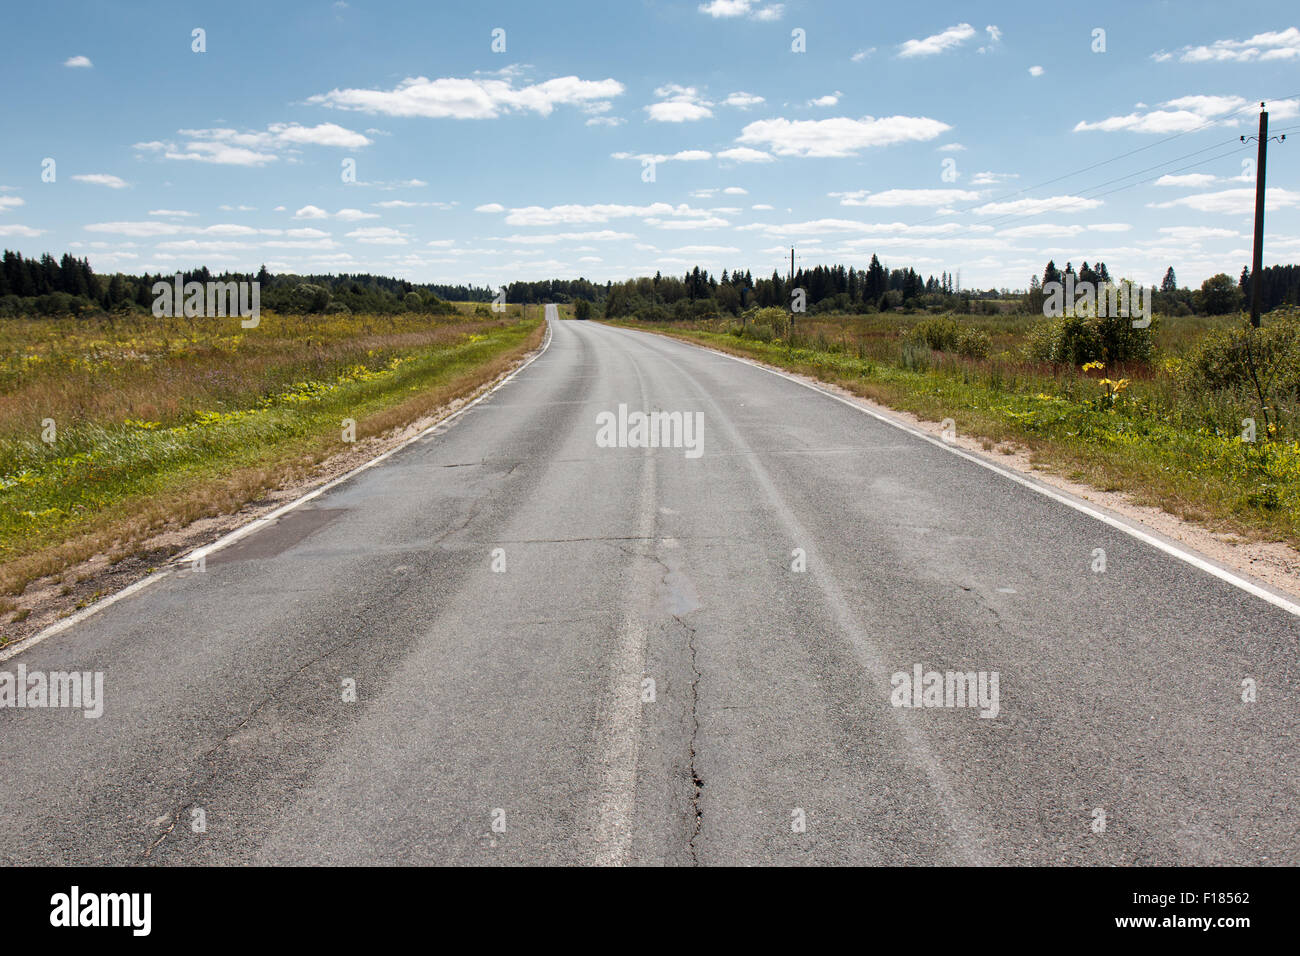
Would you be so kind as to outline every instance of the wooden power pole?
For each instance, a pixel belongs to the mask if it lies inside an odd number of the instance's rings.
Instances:
[[[1264,235],[1266,160],[1268,136],[1268,114],[1262,101],[1260,107],[1257,160],[1253,256],[1250,276],[1251,290],[1251,323],[1253,327],[1259,328],[1262,294],[1262,251]],[[1241,143],[1248,142],[1248,137],[1240,136]],[[1285,140],[1285,134],[1278,138],[1279,143]]]

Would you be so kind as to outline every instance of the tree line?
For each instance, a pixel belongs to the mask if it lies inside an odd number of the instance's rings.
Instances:
[[[212,273],[205,267],[181,273],[184,282],[259,281],[262,308],[296,314],[352,312],[386,314],[405,312],[449,313],[449,301],[490,302],[502,294],[509,303],[589,302],[609,318],[634,317],[663,321],[742,314],[750,309],[799,305],[807,313],[868,313],[892,310],[1041,313],[1045,285],[1074,277],[1074,283],[1114,281],[1104,261],[1061,269],[1049,260],[1041,277],[1032,277],[1027,291],[962,289],[958,272],[924,277],[912,268],[888,268],[873,254],[867,267],[824,265],[797,269],[792,277],[775,269],[770,276],[755,278],[749,268],[724,269],[719,277],[698,266],[680,276],[657,274],[601,284],[583,278],[513,282],[498,290],[486,286],[418,283],[372,274],[309,275],[271,274],[264,265],[256,274]],[[56,260],[50,253],[31,259],[6,249],[0,268],[0,316],[58,315],[151,310],[154,283],[174,280],[174,274],[97,275],[86,260],[67,254]],[[1251,279],[1247,268],[1236,282],[1224,273],[1210,278],[1197,290],[1180,287],[1171,266],[1154,294],[1154,308],[1165,315],[1225,314],[1250,305]],[[1261,270],[1262,311],[1300,303],[1300,266],[1278,265]]]

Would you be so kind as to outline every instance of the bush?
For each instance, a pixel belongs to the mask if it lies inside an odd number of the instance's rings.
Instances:
[[[591,303],[585,299],[577,299],[574,305],[574,318],[577,320],[589,320],[591,315]]]
[[[1088,317],[1074,315],[1038,323],[1030,333],[1027,354],[1031,360],[1076,366],[1092,361],[1115,362],[1150,362],[1154,354],[1155,319],[1147,328],[1132,328],[1132,318],[1126,316]]]
[[[1186,355],[1180,371],[1184,384],[1192,391],[1200,394],[1220,390],[1255,390],[1255,377],[1267,393],[1273,391],[1282,396],[1300,399],[1300,314],[1295,309],[1271,313],[1258,330],[1246,325],[1237,328],[1209,331]]]
[[[1133,317],[1112,315],[1091,320],[1095,327],[1101,342],[1104,359],[1110,362],[1131,362],[1150,363],[1154,354],[1154,335],[1158,320],[1152,317],[1150,326],[1143,328],[1133,328]]]
[[[912,342],[925,345],[932,350],[941,351],[957,351],[959,331],[956,321],[950,318],[925,319],[912,327],[908,335]]]
[[[767,326],[770,331],[767,341],[774,337],[784,338],[788,336],[790,327],[790,313],[780,307],[768,307],[758,310],[753,319],[758,325]]]
[[[331,295],[328,289],[314,284],[302,283],[296,286],[289,295],[286,311],[297,314],[305,314],[320,313],[324,311],[331,299]]]
[[[959,332],[956,344],[956,350],[959,354],[967,357],[984,359],[988,357],[991,346],[991,339],[987,332],[973,328],[964,328]]]

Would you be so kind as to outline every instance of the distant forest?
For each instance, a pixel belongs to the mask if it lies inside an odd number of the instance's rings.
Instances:
[[[591,301],[604,316],[672,320],[739,314],[752,308],[789,307],[798,290],[803,290],[808,313],[866,313],[884,311],[1034,312],[1042,299],[1041,286],[1073,272],[1079,280],[1103,281],[1111,277],[1104,263],[1059,269],[1049,261],[1041,279],[1033,276],[1027,290],[960,288],[959,273],[924,277],[911,268],[889,270],[873,255],[866,269],[836,265],[797,270],[792,278],[774,271],[770,277],[754,278],[748,269],[724,270],[718,278],[698,266],[681,276],[657,275],[601,284],[584,279],[517,282],[506,285],[506,302],[518,303]],[[448,313],[451,301],[491,303],[499,290],[471,285],[424,284],[369,274],[312,275],[272,274],[263,266],[256,274],[210,272],[206,267],[182,273],[184,282],[259,281],[261,308],[289,314],[346,313],[394,314],[404,312]],[[5,250],[0,271],[0,316],[102,314],[152,310],[154,283],[174,280],[174,274],[97,275],[86,260],[71,256],[30,258]],[[1199,291],[1178,287],[1172,266],[1155,292],[1155,309],[1172,315],[1228,312],[1249,304],[1250,276],[1244,269],[1237,281],[1223,275],[1207,280]],[[1270,266],[1263,270],[1263,310],[1300,303],[1300,266]]]

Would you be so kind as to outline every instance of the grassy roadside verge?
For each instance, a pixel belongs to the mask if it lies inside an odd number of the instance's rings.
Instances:
[[[275,489],[306,480],[324,460],[356,447],[344,440],[344,419],[352,419],[357,442],[410,424],[501,374],[542,340],[545,324],[535,317],[364,317],[330,318],[304,329],[300,320],[264,316],[260,336],[214,318],[188,328],[25,328],[0,344],[0,466],[0,623],[25,617],[17,597],[31,583],[100,553],[114,562],[132,555],[149,536],[209,516],[229,513]],[[45,421],[53,422],[53,441],[42,440]]]
[[[1155,507],[1218,532],[1234,532],[1254,540],[1281,541],[1300,549],[1300,441],[1244,444],[1235,430],[1173,421],[1125,393],[1111,398],[1099,381],[1083,380],[1089,389],[1063,379],[1056,388],[1034,379],[999,383],[972,363],[939,354],[911,369],[848,351],[792,346],[787,342],[766,342],[716,331],[634,323],[619,323],[715,348],[844,387],[855,394],[934,422],[952,418],[959,434],[980,439],[985,450],[1026,450],[1036,466],[1101,490],[1127,493],[1138,504]]]

